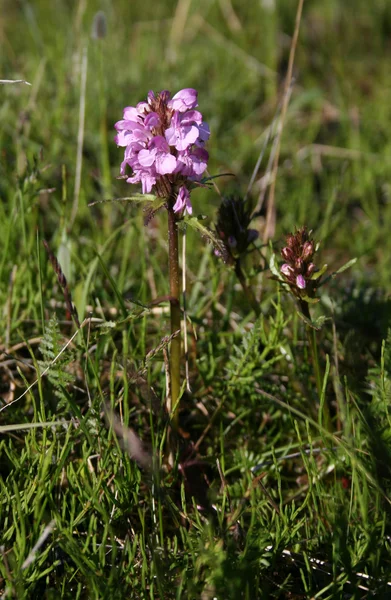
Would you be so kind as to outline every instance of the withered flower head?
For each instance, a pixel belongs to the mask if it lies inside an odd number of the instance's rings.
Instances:
[[[308,231],[306,227],[302,227],[293,234],[288,235],[286,241],[286,246],[280,251],[285,263],[281,266],[280,270],[290,287],[294,295],[300,298],[306,296],[311,298],[315,296],[318,279],[312,279],[317,270],[313,260],[314,255],[316,250],[314,241],[311,237],[311,231]]]
[[[239,196],[228,196],[223,199],[218,212],[218,218],[216,228],[217,233],[224,244],[229,255],[234,259],[238,258],[246,252],[251,243],[257,239],[258,235],[257,231],[249,228],[252,212],[252,207],[250,203]]]

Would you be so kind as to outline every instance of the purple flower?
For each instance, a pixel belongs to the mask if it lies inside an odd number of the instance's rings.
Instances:
[[[170,127],[166,130],[165,135],[167,142],[178,150],[181,151],[185,150],[199,139],[199,130],[197,123],[202,124],[202,115],[197,111],[188,111],[184,113],[175,112],[172,118]]]
[[[188,214],[192,214],[192,207],[190,199],[190,194],[185,186],[181,186],[179,189],[177,198],[176,202],[173,207],[174,212],[178,213],[182,213],[184,211],[188,213]]]
[[[203,143],[207,141],[209,139],[210,135],[210,129],[208,124],[204,122],[202,122],[198,127],[199,132],[199,136],[198,143]]]
[[[145,128],[149,129],[156,128],[160,126],[160,119],[159,115],[155,112],[150,112],[146,117],[144,121],[144,124]]]
[[[133,176],[126,179],[127,183],[135,184],[141,182],[142,186],[142,193],[147,194],[151,192],[152,188],[156,183],[156,176],[152,174],[152,172],[148,169],[143,169],[139,166],[133,163],[132,167],[134,172]]]
[[[198,105],[197,98],[197,90],[190,88],[185,88],[173,96],[172,100],[169,100],[168,107],[176,111],[183,112],[189,109],[194,108]]]
[[[143,123],[140,123],[136,121],[132,121],[128,119],[123,119],[125,120],[120,121],[115,124],[118,133],[115,137],[115,141],[118,146],[124,146],[126,147],[135,142],[139,142],[146,143],[152,138],[152,134],[145,128]]]
[[[194,149],[178,153],[176,172],[191,179],[198,180],[207,168],[208,152],[204,149],[196,146]]]
[[[142,193],[150,193],[154,187],[157,195],[164,198],[177,198],[174,207],[176,212],[181,213],[185,210],[191,214],[189,186],[185,182],[199,181],[207,168],[208,154],[204,146],[210,135],[209,125],[203,122],[202,114],[197,110],[197,91],[191,88],[185,88],[173,96],[165,90],[156,95],[153,91],[148,92],[147,101],[138,103],[135,107],[129,106],[124,109],[123,118],[114,125],[117,131],[115,139],[118,146],[125,147],[124,156],[120,170],[122,176],[126,176],[126,171],[129,167],[132,172],[125,180],[129,183],[142,183]]]
[[[173,173],[176,167],[177,161],[175,157],[170,153],[170,149],[165,139],[161,136],[155,136],[148,145],[148,149],[143,149],[138,152],[138,160],[140,165],[144,168],[151,168],[157,174],[164,175]]]

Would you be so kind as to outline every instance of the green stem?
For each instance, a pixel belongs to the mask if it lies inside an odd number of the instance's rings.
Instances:
[[[307,333],[311,354],[312,361],[315,374],[316,384],[319,400],[321,402],[323,390],[322,378],[319,360],[316,335],[316,330],[312,327],[306,324]],[[325,397],[323,404],[323,426],[327,429],[331,431],[331,418],[327,401]],[[309,308],[309,304],[303,300],[299,300],[300,308],[303,315],[311,322],[311,318]]]
[[[235,273],[239,280],[242,286],[242,288],[249,302],[257,317],[261,314],[260,306],[255,296],[251,287],[247,285],[246,279],[241,267],[240,260],[239,258],[235,260]]]
[[[171,206],[168,206],[168,232],[169,254],[170,303],[171,315],[171,333],[174,333],[181,329],[180,292],[180,276],[179,263],[178,240],[178,232],[176,220],[176,216]],[[178,430],[178,402],[180,394],[180,370],[181,348],[181,336],[179,333],[171,342],[170,360],[171,410],[171,416],[173,428]]]

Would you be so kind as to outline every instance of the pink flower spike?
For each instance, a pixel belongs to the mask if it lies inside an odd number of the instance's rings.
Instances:
[[[299,289],[305,289],[306,287],[306,283],[305,279],[302,275],[298,275],[296,278],[296,284]]]
[[[166,90],[156,94],[152,90],[148,93],[146,101],[139,102],[136,106],[126,106],[123,112],[123,119],[115,123],[116,134],[115,142],[124,149],[124,157],[120,167],[120,173],[128,183],[142,183],[142,193],[149,193],[156,186],[155,192],[159,195],[167,193],[167,198],[178,190],[175,206],[176,212],[191,212],[190,195],[188,191],[189,184],[194,181],[200,181],[207,166],[208,154],[204,148],[204,143],[209,137],[209,127],[203,120],[202,113],[194,109],[197,105],[197,91],[191,88],[180,90],[172,99],[170,92]],[[126,173],[126,169],[130,169],[130,177]],[[164,184],[160,185],[162,179]]]
[[[185,186],[180,186],[176,202],[173,207],[174,212],[177,213],[184,211],[191,215],[192,213],[192,207],[190,199],[190,194],[188,190]]]
[[[181,90],[176,94],[173,97],[168,103],[168,107],[174,110],[181,112],[194,108],[198,105],[197,98],[197,90],[190,88],[186,88]]]

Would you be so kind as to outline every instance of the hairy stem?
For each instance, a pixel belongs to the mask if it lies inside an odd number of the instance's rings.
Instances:
[[[319,398],[319,402],[321,402],[322,392],[322,379],[317,346],[316,331],[313,327],[306,325],[307,333],[315,376],[317,390]],[[331,430],[331,417],[326,397],[323,403],[323,425],[326,429]],[[309,304],[303,300],[299,300],[300,308],[303,315],[311,322],[311,318],[309,308]]]
[[[171,313],[171,334],[175,333],[181,329],[180,293],[180,275],[179,264],[178,241],[178,232],[176,220],[176,216],[171,206],[168,206],[168,232],[169,254],[170,303]],[[180,369],[181,347],[181,337],[180,333],[171,341],[170,362],[170,395],[171,405],[170,405],[172,424],[174,429],[178,429],[178,403],[180,392]]]

